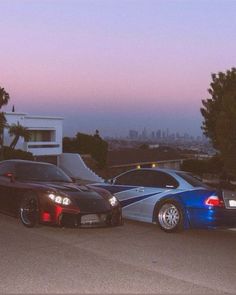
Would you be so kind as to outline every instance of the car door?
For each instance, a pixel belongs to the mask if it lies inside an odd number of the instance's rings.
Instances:
[[[157,170],[147,169],[145,175],[144,185],[145,187],[145,194],[151,196],[147,198],[146,198],[142,205],[142,214],[145,220],[146,219],[152,219],[153,215],[153,211],[156,204],[160,199],[169,195],[173,192],[173,190],[177,188],[179,185],[178,181],[171,175],[166,172]]]
[[[12,204],[11,199],[12,193],[13,195],[14,186],[12,183],[10,175],[13,173],[13,165],[9,162],[4,162],[0,163],[0,211],[2,212],[11,214],[12,213],[12,209],[11,204]]]
[[[148,196],[149,193],[144,186],[145,182],[146,172],[143,170],[136,169],[138,170],[133,170],[125,173],[119,176],[114,180],[114,184],[121,190],[116,193],[116,196],[120,201],[123,208],[122,212],[124,217],[135,219],[142,220],[142,201],[150,196]]]

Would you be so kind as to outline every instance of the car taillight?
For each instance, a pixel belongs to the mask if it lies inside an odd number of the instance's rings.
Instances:
[[[221,200],[218,196],[212,195],[213,196],[209,196],[205,201],[205,205],[206,205],[214,207],[222,207],[223,205],[223,200]]]

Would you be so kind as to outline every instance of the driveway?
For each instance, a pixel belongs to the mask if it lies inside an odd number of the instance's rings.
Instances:
[[[127,221],[123,227],[88,229],[73,229],[57,228],[46,226],[30,229],[23,227],[17,219],[0,214],[0,293],[117,293],[129,293],[200,294],[235,293],[236,287],[236,231],[222,230],[191,230],[178,234],[165,234],[154,225],[137,222]]]

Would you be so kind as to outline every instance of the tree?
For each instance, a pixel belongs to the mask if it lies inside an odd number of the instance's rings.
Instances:
[[[0,148],[2,151],[3,145],[3,136],[4,128],[6,125],[6,119],[4,113],[5,112],[0,112]],[[4,88],[0,87],[0,110],[5,104],[6,106],[10,98],[9,94],[6,92]]]
[[[14,137],[9,147],[14,149],[16,146],[20,137],[23,137],[25,141],[29,141],[30,139],[31,134],[29,130],[25,127],[19,124],[19,122],[16,123],[18,124],[13,124],[10,126],[9,127],[9,131],[10,136],[14,136]]]
[[[211,140],[213,147],[219,151],[223,161],[225,172],[236,175],[236,68],[232,68],[231,70],[227,70],[225,73],[221,72],[217,74],[212,74],[212,81],[208,90],[210,98],[202,100],[203,107],[201,109],[201,113],[203,117],[202,129],[205,135]]]
[[[215,155],[215,156],[209,159],[204,160],[192,159],[188,159],[184,160],[182,165],[181,166],[181,170],[187,171],[202,177],[205,174],[209,174],[207,173],[214,174],[218,174],[220,170],[221,171],[222,171],[223,165],[221,159],[218,155]]]
[[[6,125],[6,120],[5,116],[3,112],[0,112],[0,124],[1,136],[3,131],[3,130]]]
[[[100,137],[99,131],[97,130],[96,129],[94,136],[93,134],[93,138],[94,144],[91,153],[92,157],[98,162],[98,168],[104,168],[106,165],[108,149],[108,143]]]
[[[63,138],[63,152],[75,153],[86,154],[90,154],[95,161],[96,159],[98,168],[104,168],[106,165],[108,146],[107,142],[101,138],[98,130],[96,130],[94,135],[90,135],[78,132],[74,138],[70,138],[66,137]]]
[[[9,94],[5,91],[5,89],[0,87],[0,110],[5,104],[6,106],[10,98]]]

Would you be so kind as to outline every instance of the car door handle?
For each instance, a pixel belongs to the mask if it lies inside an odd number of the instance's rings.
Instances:
[[[141,188],[137,188],[136,191],[139,192],[144,192],[144,187],[139,187]]]

